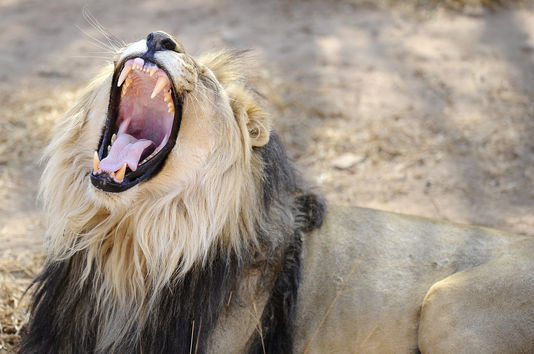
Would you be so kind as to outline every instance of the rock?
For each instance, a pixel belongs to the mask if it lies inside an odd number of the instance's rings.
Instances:
[[[365,160],[365,156],[361,155],[358,155],[350,153],[345,153],[338,157],[333,160],[332,163],[335,168],[343,170],[349,169],[358,163],[363,162],[361,161]]]

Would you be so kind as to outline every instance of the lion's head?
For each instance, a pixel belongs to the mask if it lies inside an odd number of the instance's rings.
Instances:
[[[130,44],[115,55],[113,67],[106,68],[90,86],[88,90],[59,123],[46,154],[48,160],[42,180],[42,194],[50,219],[47,241],[52,257],[61,259],[81,250],[87,250],[87,271],[96,263],[117,295],[125,298],[133,293],[139,295],[147,287],[163,286],[176,271],[184,273],[196,263],[205,261],[213,250],[231,250],[239,254],[245,244],[253,244],[258,226],[262,162],[253,148],[263,146],[269,141],[270,121],[256,102],[258,96],[249,88],[239,69],[239,52],[220,52],[195,59],[186,53],[179,42],[163,32],[153,32],[144,40]],[[111,270],[121,268],[122,274]]]
[[[41,182],[41,193],[49,220],[47,234],[48,262],[37,281],[32,322],[27,347],[80,345],[106,352],[115,350],[129,352],[145,343],[162,344],[151,340],[171,321],[177,330],[174,337],[189,343],[192,323],[203,320],[203,336],[208,336],[229,297],[250,279],[253,291],[268,291],[288,250],[297,250],[301,234],[321,225],[324,208],[314,195],[306,192],[286,156],[278,137],[271,131],[269,118],[258,104],[258,96],[246,82],[239,52],[220,52],[195,59],[187,54],[180,43],[164,32],[153,32],[146,39],[128,45],[115,55],[113,63],[102,72],[56,126],[53,138],[45,154],[47,162]],[[50,334],[49,319],[52,314],[56,323],[75,322],[73,327],[53,327],[58,336]]]

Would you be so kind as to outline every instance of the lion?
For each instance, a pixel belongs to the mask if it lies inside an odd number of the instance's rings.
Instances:
[[[261,104],[262,98],[247,82],[244,52],[224,51],[195,58],[186,53],[182,44],[166,32],[158,31],[117,51],[112,64],[105,68],[58,123],[45,154],[46,163],[41,182],[41,194],[49,221],[45,239],[48,257],[43,270],[34,281],[30,319],[19,349],[25,353],[193,353],[412,353],[521,353],[534,352],[534,239],[478,227],[465,226],[369,209],[329,206],[293,167]]]

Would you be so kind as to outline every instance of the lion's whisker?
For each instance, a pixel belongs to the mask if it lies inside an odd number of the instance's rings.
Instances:
[[[220,93],[216,91],[205,86],[203,86],[203,89],[212,93],[218,96],[220,96]],[[232,97],[228,97],[229,100],[235,102],[243,104],[243,102],[237,99]]]
[[[115,55],[115,52],[111,51],[107,50],[109,51],[90,51],[87,53],[92,54],[109,54],[111,56]]]
[[[219,104],[218,103],[214,103],[206,94],[201,91],[194,91],[197,93],[203,96],[205,99],[216,111],[217,112],[221,114],[225,114],[223,110],[219,108]],[[208,108],[201,104],[201,103],[198,97],[193,93],[191,93],[191,94],[198,104],[199,108],[201,109],[203,113],[206,113]]]
[[[125,46],[126,43],[105,29],[98,20],[94,17],[86,5],[83,9],[82,14],[85,20],[105,37],[112,49],[116,52],[122,47]]]
[[[199,119],[199,115],[197,109],[197,105],[192,105],[193,107],[194,112],[197,119],[197,120]],[[190,97],[193,99],[199,104],[199,102],[195,95],[192,93],[191,92]]]
[[[203,96],[217,111],[219,113],[224,114],[224,112],[220,108],[222,104],[222,102],[218,101],[220,100],[214,101],[207,95],[207,93],[200,90],[195,91],[197,92]],[[204,109],[204,107],[201,107],[201,109]],[[220,96],[215,96],[218,97]]]
[[[79,30],[86,36],[93,41],[92,43],[96,46],[104,50],[114,50],[114,48],[108,44],[105,43],[98,39],[94,36],[90,34],[85,30],[80,27],[81,26],[76,25],[76,28]]]
[[[108,62],[112,63],[114,61],[108,56],[97,56],[85,55],[82,55],[78,56],[69,56],[69,58],[74,58],[81,59],[79,58],[86,59],[84,58],[95,59],[101,59]]]

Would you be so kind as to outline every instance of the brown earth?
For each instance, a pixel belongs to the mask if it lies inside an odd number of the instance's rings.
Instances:
[[[253,50],[261,68],[255,72],[254,84],[263,92],[277,129],[300,169],[322,191],[331,204],[359,205],[497,228],[526,235],[534,235],[534,9],[529,1],[505,7],[483,7],[504,1],[414,1],[392,6],[395,1],[260,1],[224,1],[196,0],[172,4],[159,0],[140,3],[132,1],[59,1],[0,0],[2,27],[0,34],[0,352],[10,352],[26,315],[18,304],[22,291],[40,265],[45,222],[36,199],[41,153],[49,138],[50,128],[87,82],[110,57],[110,46],[103,35],[84,19],[84,4],[107,30],[126,42],[142,39],[151,31],[160,29],[176,35],[193,55],[224,47]]]

